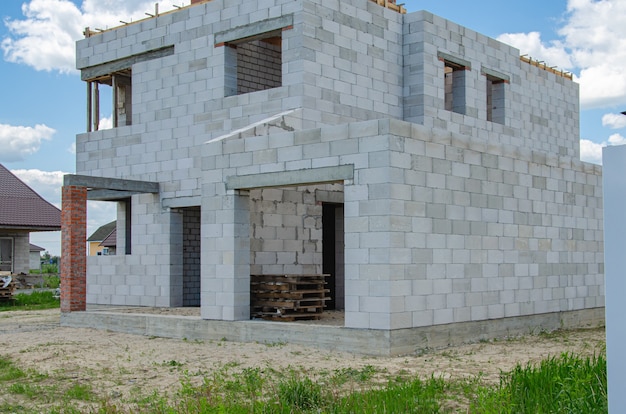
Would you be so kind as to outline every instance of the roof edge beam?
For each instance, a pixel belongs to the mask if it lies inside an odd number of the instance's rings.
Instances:
[[[225,182],[227,190],[237,190],[258,188],[291,186],[333,182],[347,180],[352,180],[354,176],[354,165],[342,165],[333,167],[324,167],[291,171],[285,171],[227,177]]]
[[[63,185],[66,186],[80,186],[95,189],[113,190],[136,193],[159,193],[159,183],[155,182],[121,179],[101,177],[97,177],[82,175],[68,174],[64,176]]]

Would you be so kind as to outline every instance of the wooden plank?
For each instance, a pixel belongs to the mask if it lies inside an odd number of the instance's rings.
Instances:
[[[309,291],[309,293],[305,293],[300,291],[282,292],[254,292],[254,296],[258,299],[278,299],[282,298],[289,299],[293,299],[316,298],[323,297],[324,293],[328,293],[330,291],[327,289],[319,291]]]

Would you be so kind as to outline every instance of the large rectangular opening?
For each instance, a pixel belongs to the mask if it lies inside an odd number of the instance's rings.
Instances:
[[[278,87],[282,86],[282,40],[281,29],[256,37],[227,43],[225,65],[225,96],[239,95]]]
[[[250,293],[251,317],[282,321],[303,320],[325,320],[328,316],[338,320],[332,323],[341,323],[344,315],[330,314],[324,311],[333,310],[341,311],[345,308],[344,266],[343,185],[339,183],[273,188],[253,189],[249,191],[250,213],[250,262],[251,282]]]

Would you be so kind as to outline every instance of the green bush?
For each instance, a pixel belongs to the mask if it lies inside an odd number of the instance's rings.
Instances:
[[[59,288],[60,284],[60,277],[57,275],[44,275],[43,278],[43,287],[54,289]]]
[[[42,266],[41,273],[56,274],[58,274],[58,268],[57,264],[43,264]]]

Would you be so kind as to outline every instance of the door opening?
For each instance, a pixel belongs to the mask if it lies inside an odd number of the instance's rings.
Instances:
[[[324,203],[322,220],[323,226],[323,264],[322,269],[323,273],[331,275],[327,279],[327,288],[330,289],[330,300],[326,302],[326,308],[330,310],[341,310],[345,309],[344,245],[344,208],[342,204],[328,203]]]

